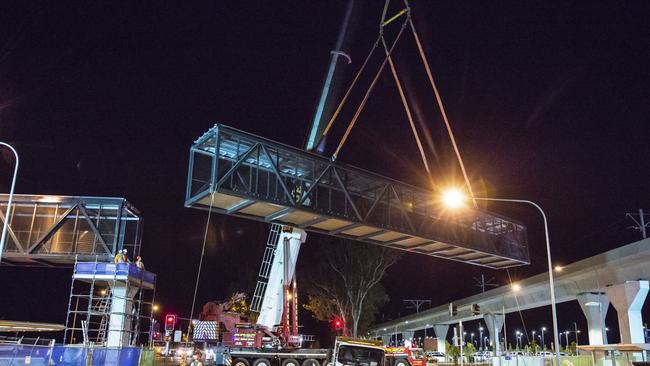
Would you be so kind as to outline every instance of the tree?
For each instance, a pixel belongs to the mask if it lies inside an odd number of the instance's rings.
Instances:
[[[577,355],[577,345],[575,341],[572,341],[570,344],[570,346],[568,348],[569,353],[572,355]]]
[[[446,343],[445,348],[446,352],[446,356],[452,359],[454,363],[456,363],[458,358],[460,355],[460,348],[452,344],[447,341],[445,341]]]
[[[476,352],[476,350],[475,346],[471,343],[466,343],[463,348],[463,353],[466,359],[469,360],[470,360],[471,356]]]
[[[537,354],[539,351],[540,346],[538,344],[536,341],[537,340],[532,340],[531,345],[531,347],[533,354]]]
[[[325,246],[321,247],[319,254],[320,261],[316,273],[310,281],[311,286],[308,290],[309,300],[303,307],[312,312],[317,319],[325,321],[331,320],[335,317],[340,317],[345,320],[344,334],[357,337],[361,329],[372,321],[380,306],[387,301],[387,297],[380,283],[387,269],[397,261],[400,256],[398,252],[387,248],[346,240],[339,242],[332,240]]]

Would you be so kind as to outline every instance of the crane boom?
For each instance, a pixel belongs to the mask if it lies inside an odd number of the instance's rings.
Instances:
[[[282,323],[283,310],[287,311],[285,304],[286,294],[294,277],[296,264],[301,245],[306,239],[306,232],[300,229],[285,227],[278,237],[272,260],[267,284],[262,298],[257,324],[265,327],[271,329]]]

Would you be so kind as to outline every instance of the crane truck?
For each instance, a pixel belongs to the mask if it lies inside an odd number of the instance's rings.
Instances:
[[[250,366],[384,366],[385,352],[380,341],[337,337],[333,349],[319,349],[301,348],[305,337],[297,334],[297,310],[295,274],[295,265],[300,246],[305,241],[306,235],[304,230],[273,224],[271,230],[260,272],[260,277],[252,303],[253,307],[260,309],[256,323],[248,322],[246,315],[234,309],[234,304],[245,296],[241,293],[235,294],[232,299],[222,303],[211,302],[205,305],[198,321],[194,322],[193,338],[195,342],[209,342],[215,345],[206,350],[210,359],[217,365]]]

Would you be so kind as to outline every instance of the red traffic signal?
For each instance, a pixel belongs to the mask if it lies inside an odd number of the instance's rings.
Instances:
[[[340,319],[337,318],[332,321],[333,328],[336,329],[342,329],[344,326],[344,321]]]
[[[166,331],[170,331],[174,329],[177,320],[177,316],[174,314],[167,314],[165,317],[165,329]]]

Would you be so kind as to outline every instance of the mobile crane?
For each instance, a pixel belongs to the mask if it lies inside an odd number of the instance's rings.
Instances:
[[[273,363],[282,366],[317,366],[331,364],[351,364],[369,366],[382,366],[384,361],[384,350],[380,341],[369,341],[346,338],[337,338],[333,349],[300,349],[305,338],[298,334],[298,300],[295,273],[296,264],[301,245],[305,242],[307,235],[305,229],[272,223],[260,269],[257,285],[251,301],[251,310],[259,314],[255,323],[239,322],[243,319],[241,314],[222,310],[229,310],[228,304],[207,303],[200,317],[203,323],[210,322],[215,323],[221,345],[210,350],[214,360],[218,364],[238,366],[269,366]],[[330,95],[330,88],[339,57],[342,56],[349,60],[349,56],[341,51],[354,5],[354,1],[349,1],[335,48],[331,53],[329,66],[321,95],[305,146],[306,151],[316,151],[323,132],[325,119],[324,109]],[[300,187],[295,187],[296,195],[300,194]],[[195,341],[200,333],[195,331]]]
[[[256,323],[228,322],[220,333],[221,346],[215,352],[217,363],[238,366],[271,366],[272,362],[285,366],[311,366],[329,361],[338,366],[352,364],[375,366],[384,361],[384,350],[373,342],[345,339],[338,339],[334,350],[312,350],[300,348],[304,339],[298,333],[295,267],[300,248],[307,238],[304,228],[365,242],[493,268],[502,268],[529,263],[524,226],[477,209],[467,214],[448,219],[435,215],[427,203],[431,193],[334,162],[338,154],[385,65],[390,65],[426,169],[430,174],[424,153],[390,55],[405,27],[410,24],[443,114],[442,106],[407,7],[386,20],[387,0],[380,24],[380,36],[326,127],[323,123],[323,113],[338,56],[348,56],[340,50],[352,9],[351,1],[332,57],[315,118],[312,124],[305,149],[310,152],[322,152],[321,143],[370,56],[381,40],[387,54],[331,159],[327,159],[219,124],[197,139],[191,149],[186,200],[186,206],[264,221],[272,223],[255,291],[252,298],[251,309],[259,313]],[[406,13],[406,19],[392,44],[389,48],[383,37],[383,28]],[[400,357],[392,357],[397,365],[405,361]],[[445,116],[445,120],[452,142],[453,136]],[[338,171],[346,171],[342,178]]]

